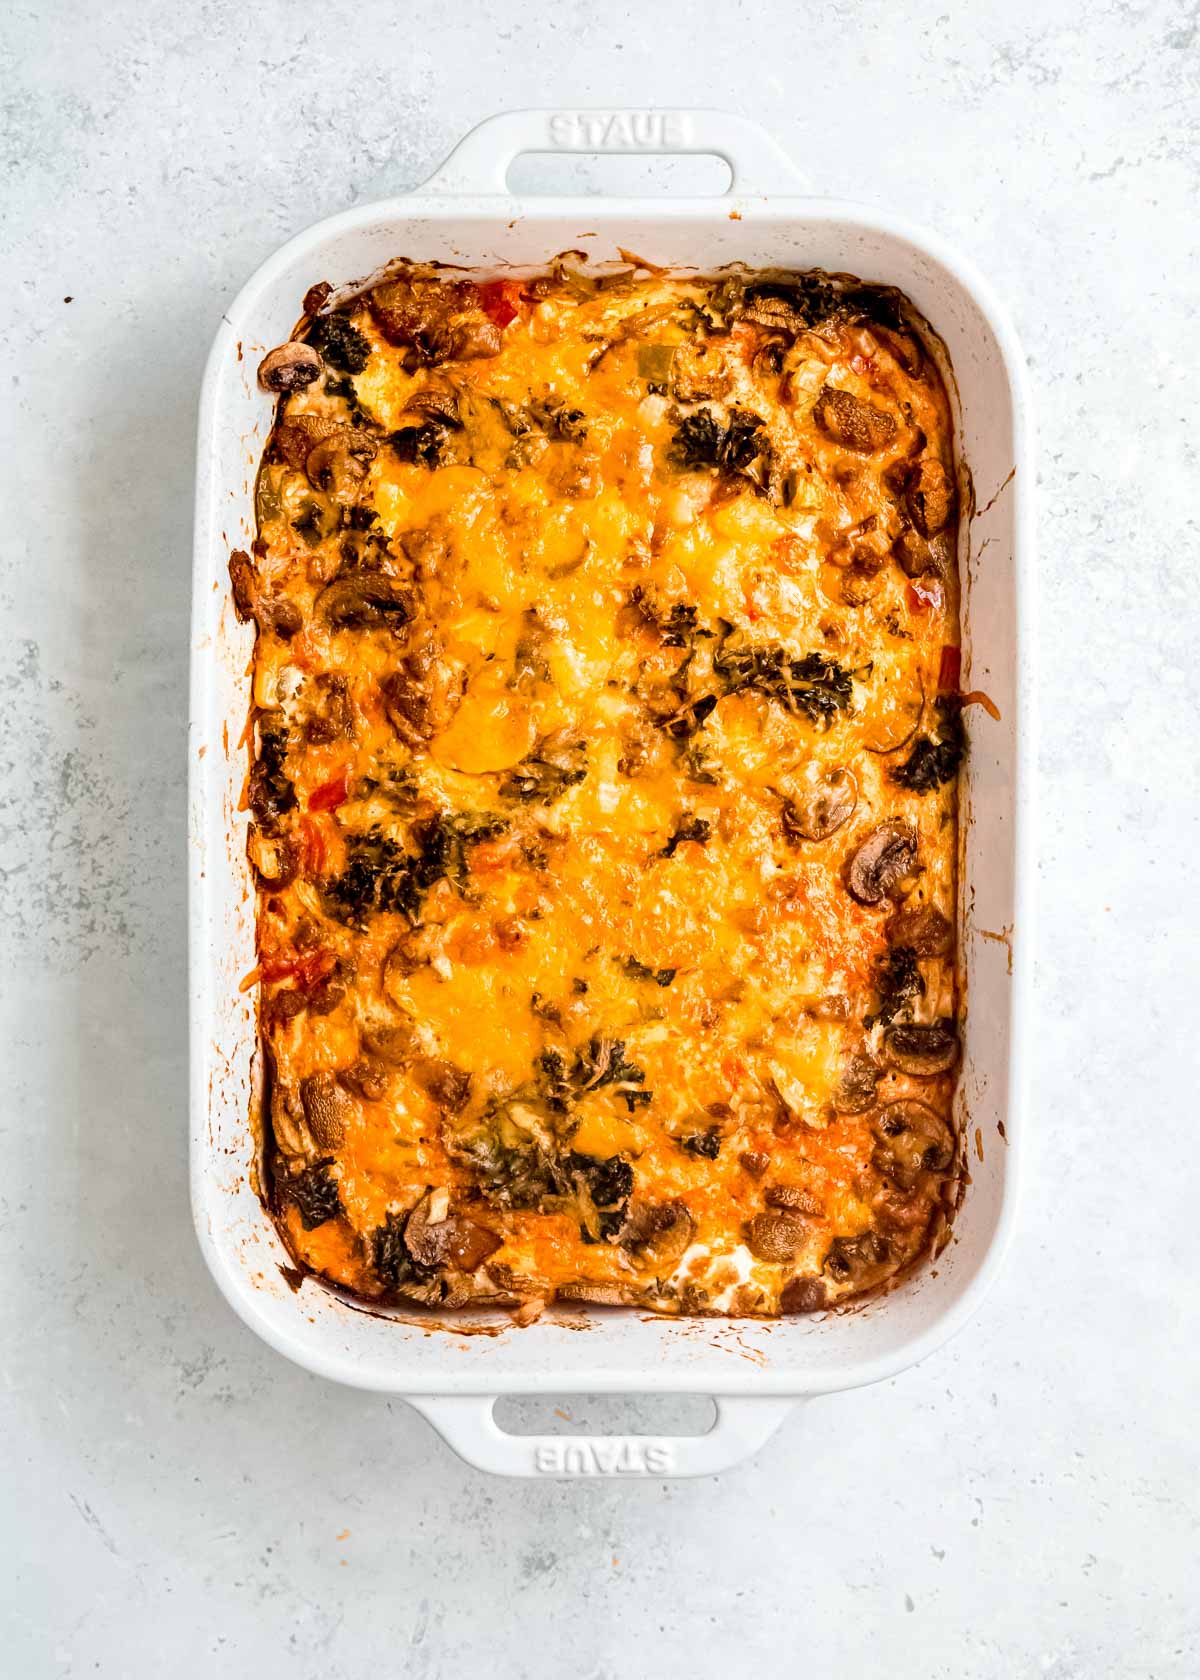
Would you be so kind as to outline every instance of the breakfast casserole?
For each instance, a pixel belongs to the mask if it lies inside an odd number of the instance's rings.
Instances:
[[[406,262],[354,297],[313,286],[293,340],[268,353],[258,375],[279,406],[257,481],[257,540],[229,561],[235,609],[255,624],[248,850],[259,885],[256,984],[265,1079],[263,1185],[296,1265],[364,1298],[429,1306],[502,1303],[527,1322],[555,1298],[725,1316],[813,1313],[886,1289],[943,1241],[963,1176],[951,1108],[959,1050],[955,958],[957,776],[962,753],[953,431],[946,389],[918,320],[898,292],[817,271],[673,276],[634,256],[600,270],[570,252],[537,275],[488,279]]]

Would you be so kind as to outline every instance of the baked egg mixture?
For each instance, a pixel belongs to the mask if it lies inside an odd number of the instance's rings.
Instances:
[[[573,252],[539,276],[485,280],[406,262],[348,302],[314,286],[293,340],[267,355],[258,377],[280,404],[257,484],[258,538],[229,562],[236,611],[256,623],[248,848],[259,886],[257,987],[266,1083],[265,1188],[298,1265],[364,1297],[434,1306],[501,1303],[528,1322],[556,1297],[685,1314],[771,1315],[819,1312],[887,1287],[944,1238],[962,1170],[950,1112],[959,1050],[955,972],[956,781],[962,753],[953,431],[944,383],[900,294],[819,272],[672,277],[637,258],[594,272]]]

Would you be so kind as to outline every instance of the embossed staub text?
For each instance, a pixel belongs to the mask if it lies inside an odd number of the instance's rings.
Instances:
[[[595,1477],[626,1475],[667,1475],[673,1472],[675,1457],[673,1443],[649,1438],[616,1438],[606,1441],[573,1441],[569,1439],[540,1442],[534,1451],[534,1466],[538,1473],[552,1476]]]
[[[628,151],[673,149],[687,145],[689,137],[688,121],[684,113],[664,111],[610,111],[564,112],[552,113],[549,118],[549,135],[554,146],[561,149],[592,151]]]

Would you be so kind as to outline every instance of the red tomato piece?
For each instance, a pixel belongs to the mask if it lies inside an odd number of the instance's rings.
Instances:
[[[484,283],[480,288],[481,308],[495,324],[503,330],[519,315],[520,286],[514,282],[499,280]]]

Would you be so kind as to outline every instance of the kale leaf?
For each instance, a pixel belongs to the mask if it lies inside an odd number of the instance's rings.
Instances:
[[[550,397],[545,400],[529,404],[529,413],[550,436],[565,441],[580,441],[587,437],[586,419],[583,411],[568,407],[561,398]]]
[[[868,1029],[878,1023],[890,1023],[912,998],[923,996],[927,988],[918,967],[915,949],[908,946],[896,946],[875,961],[872,981],[880,1000],[878,1010],[864,1018],[864,1024]]]
[[[956,695],[942,695],[934,702],[938,720],[936,736],[921,735],[917,737],[906,760],[890,770],[891,781],[912,792],[925,793],[955,778],[965,752],[965,737],[961,717],[961,703]]]
[[[828,656],[814,652],[795,659],[780,644],[763,644],[732,647],[724,640],[713,656],[713,669],[729,695],[752,689],[785,706],[790,711],[803,713],[812,723],[828,727],[835,713],[846,708],[852,695],[851,674]]]
[[[338,1181],[330,1173],[334,1158],[328,1157],[314,1163],[295,1176],[284,1179],[284,1190],[287,1197],[298,1209],[304,1229],[310,1231],[342,1213]]]
[[[680,845],[685,842],[695,842],[705,846],[710,836],[711,824],[705,819],[685,814],[658,855],[668,858],[673,856]]]
[[[390,837],[373,830],[364,835],[348,837],[347,844],[348,861],[343,873],[325,882],[324,893],[327,908],[335,918],[363,930],[371,913],[397,911],[415,921],[422,896],[413,875],[413,860],[403,846]]]
[[[310,329],[307,340],[318,352],[327,365],[345,374],[358,374],[365,369],[371,353],[370,341],[354,326],[345,314],[335,312],[318,318]]]
[[[747,477],[759,491],[764,490],[769,480],[772,455],[770,439],[760,416],[750,410],[730,408],[727,422],[722,422],[711,408],[701,408],[679,421],[669,455],[672,464],[684,470],[703,470],[711,467],[723,473]]]
[[[573,742],[564,746],[543,745],[513,767],[500,785],[499,791],[501,798],[513,802],[549,804],[561,797],[569,788],[583,781],[587,774],[585,742]]]
[[[420,1265],[414,1260],[403,1239],[408,1214],[388,1212],[383,1223],[372,1232],[368,1240],[374,1272],[386,1288],[393,1292],[402,1292],[406,1287],[425,1283],[432,1275],[432,1269]]]
[[[460,887],[467,876],[466,848],[503,832],[505,825],[501,820],[473,816],[440,814],[413,824],[409,834],[416,849],[412,853],[394,839],[375,830],[347,838],[348,863],[342,874],[324,883],[326,906],[335,918],[362,930],[372,912],[400,912],[414,922],[418,921],[424,895],[443,877]]]
[[[448,428],[434,421],[427,421],[418,425],[405,427],[391,433],[387,440],[401,461],[423,465],[431,469],[441,464],[446,444],[450,434]]]
[[[268,714],[276,721],[268,723],[265,718],[260,722],[258,758],[251,772],[247,797],[250,808],[259,822],[268,826],[278,817],[295,808],[297,801],[293,786],[285,768],[289,733],[279,720],[281,713]]]
[[[570,1063],[560,1049],[547,1049],[537,1061],[545,1098],[550,1108],[563,1113],[579,1098],[609,1085],[615,1085],[630,1111],[640,1104],[649,1102],[652,1094],[631,1089],[645,1084],[645,1072],[639,1066],[626,1058],[624,1041],[595,1034]]]

